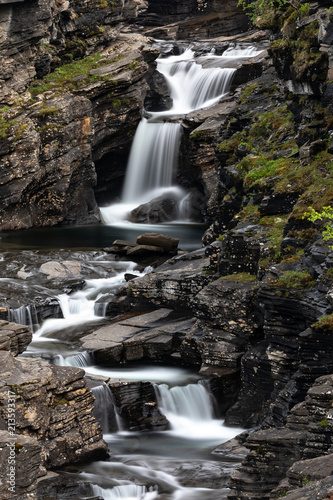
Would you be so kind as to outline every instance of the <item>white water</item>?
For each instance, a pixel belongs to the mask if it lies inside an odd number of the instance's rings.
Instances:
[[[164,122],[158,123],[150,123],[145,117],[138,126],[132,146],[128,164],[126,178],[122,197],[124,204],[138,203],[142,203],[151,199],[147,193],[152,192],[156,189],[165,188],[170,188],[173,183],[174,172],[177,166],[177,157],[180,139],[181,128],[180,124]],[[139,162],[140,168],[137,167]]]
[[[104,383],[91,389],[95,398],[94,407],[94,415],[96,419],[100,424],[104,434],[109,434],[112,432],[122,431],[122,426],[121,419],[118,413],[113,394],[110,388],[107,384]]]
[[[85,352],[78,353],[74,355],[66,357],[64,357],[60,354],[57,355],[57,359],[53,362],[57,365],[62,366],[68,366],[84,368],[89,366],[93,364],[93,355],[87,352],[88,351],[83,351]]]
[[[107,302],[103,302],[103,296],[108,302],[107,296],[115,292],[125,281],[124,275],[129,272],[133,274],[142,275],[152,268],[148,268],[142,273],[135,270],[136,264],[132,262],[123,263],[123,271],[110,278],[106,278],[86,280],[84,289],[76,292],[70,295],[65,294],[61,294],[56,297],[62,312],[63,318],[48,319],[42,325],[34,334],[33,339],[36,340],[42,337],[48,337],[54,333],[69,328],[102,320],[107,306]]]
[[[129,485],[125,485],[117,486],[111,489],[105,489],[100,487],[96,485],[93,486],[93,493],[100,496],[106,500],[113,500],[117,499],[130,500],[153,500],[157,498],[157,491],[148,492],[145,486],[131,484]]]
[[[242,429],[228,428],[223,425],[223,421],[215,418],[214,416],[213,399],[205,383],[199,381],[199,383],[169,388],[165,383],[156,387],[156,393],[160,410],[166,417],[170,423],[173,434],[181,436],[185,439],[197,439],[212,440],[216,443],[226,441],[241,432]]]
[[[39,324],[37,310],[35,305],[30,305],[26,306],[24,305],[20,307],[15,309],[8,309],[8,321],[17,323],[23,325],[29,326],[32,332],[39,330]]]
[[[123,225],[132,210],[140,205],[169,192],[182,206],[182,200],[186,197],[186,193],[175,186],[175,176],[177,169],[181,131],[180,120],[182,116],[194,111],[214,105],[229,91],[233,76],[237,68],[234,63],[238,58],[240,62],[261,52],[251,47],[246,49],[233,48],[229,49],[221,56],[211,54],[196,59],[193,50],[187,49],[179,56],[159,57],[157,61],[157,69],[165,78],[168,84],[173,102],[171,110],[161,112],[149,112],[149,119],[143,118],[139,125],[134,138],[126,173],[126,177],[121,202],[107,207],[100,208],[102,223],[111,225],[119,223]],[[199,61],[204,61],[206,66],[202,65]],[[227,66],[232,61],[231,67]]]

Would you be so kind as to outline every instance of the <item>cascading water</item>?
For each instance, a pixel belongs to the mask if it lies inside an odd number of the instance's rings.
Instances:
[[[129,500],[153,500],[157,498],[157,491],[153,491],[149,492],[145,486],[138,485],[131,484],[127,485],[116,486],[109,490],[107,490],[96,485],[93,486],[93,494],[100,496],[106,500],[114,500],[118,499]]]
[[[214,441],[219,439],[226,440],[229,432],[232,437],[234,434],[234,429],[229,429],[224,426],[222,421],[215,418],[214,414],[213,399],[206,381],[200,381],[196,384],[189,384],[185,386],[177,386],[170,389],[166,384],[156,385],[155,389],[160,410],[165,415],[169,422],[173,433],[180,435],[189,439],[213,439]]]
[[[92,388],[92,391],[95,398],[94,407],[94,415],[96,419],[100,424],[104,434],[108,434],[122,430],[122,426],[120,417],[117,410],[114,398],[112,392],[110,388],[107,384],[103,383],[103,384]]]
[[[187,49],[179,56],[159,57],[157,61],[157,69],[165,78],[168,84],[173,104],[170,110],[161,112],[149,112],[149,118],[143,118],[136,132],[129,160],[121,203],[100,208],[102,221],[106,224],[114,224],[127,218],[129,213],[140,204],[145,203],[167,192],[175,198],[180,205],[186,193],[175,185],[175,177],[181,132],[180,120],[181,116],[202,108],[209,107],[216,103],[229,91],[234,74],[243,59],[256,56],[258,52],[252,47],[245,49],[233,48],[225,52],[226,56],[217,56],[210,54],[196,59],[193,50]],[[240,62],[238,65],[234,63],[238,58]],[[227,67],[231,59],[231,67]],[[206,64],[199,64],[202,60]]]
[[[24,306],[24,305],[20,307],[15,309],[8,309],[8,321],[17,323],[22,325],[26,325],[30,327],[31,331],[34,332],[39,329],[39,324],[38,315],[37,311],[36,306],[32,305]]]
[[[84,289],[76,292],[70,295],[62,294],[56,296],[62,312],[63,318],[48,319],[42,325],[34,334],[34,339],[43,338],[55,332],[71,327],[75,327],[81,324],[87,324],[92,322],[99,321],[105,316],[107,302],[103,302],[103,297],[107,296],[109,301],[109,296],[117,290],[125,281],[124,277],[126,273],[130,272],[139,276],[150,271],[149,267],[141,273],[135,270],[136,264],[133,262],[123,263],[123,272],[119,272],[117,275],[110,278],[105,278],[86,280]]]
[[[71,356],[65,357],[60,354],[57,355],[55,361],[54,359],[54,364],[61,366],[69,366],[76,367],[85,368],[93,364],[93,358],[94,360],[93,354],[89,353],[85,351]]]
[[[78,481],[86,480],[91,483],[92,493],[106,500],[121,498],[127,500],[151,500],[164,498],[170,500],[221,500],[227,498],[226,483],[235,463],[220,455],[210,454],[213,448],[238,434],[242,429],[231,429],[224,426],[222,421],[214,417],[212,397],[205,383],[188,383],[198,379],[198,374],[181,374],[179,368],[151,367],[147,370],[139,369],[126,374],[126,368],[121,366],[116,369],[92,366],[95,359],[85,352],[69,356],[73,348],[68,342],[65,353],[59,354],[55,364],[83,367],[91,379],[91,374],[106,377],[131,378],[137,380],[153,380],[164,383],[156,388],[159,408],[169,421],[171,429],[163,432],[135,433],[121,430],[121,426],[110,428],[110,413],[117,414],[108,388],[104,383],[93,389],[96,400],[95,410],[104,429],[105,439],[109,444],[112,457],[110,461],[93,463],[82,467],[83,472],[77,475]],[[256,55],[252,48],[245,51],[233,48],[220,57],[212,54],[195,59],[192,49],[185,50],[180,56],[159,58],[158,68],[168,81],[173,99],[172,109],[162,113],[153,113],[140,124],[132,151],[133,169],[130,180],[126,182],[122,204],[117,215],[118,220],[129,210],[128,206],[139,197],[143,200],[156,195],[156,189],[173,189],[181,128],[181,124],[172,122],[178,114],[182,115],[199,108],[209,106],[218,101],[228,90],[238,60]],[[67,334],[68,326],[82,325],[91,321],[99,321],[104,314],[107,300],[104,296],[113,292],[124,279],[124,272],[132,271],[131,264],[125,264],[116,277],[98,280],[88,280],[84,289],[69,296],[61,293],[58,298],[64,317],[54,320],[47,320],[34,335],[36,345],[48,339],[44,337],[60,330]],[[116,219],[108,213],[108,209],[102,209],[104,221]],[[164,382],[185,384],[169,388]],[[231,63],[232,67],[220,69]],[[143,165],[143,172],[136,170]]]

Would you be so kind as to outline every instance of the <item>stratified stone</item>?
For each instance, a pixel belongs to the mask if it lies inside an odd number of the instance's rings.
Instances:
[[[24,352],[30,343],[32,339],[32,335],[31,331],[29,327],[24,325],[20,325],[12,322],[2,321],[0,319],[0,351],[10,351],[15,356]]]
[[[160,431],[168,429],[168,422],[164,415],[161,414],[157,404],[155,391],[152,383],[147,381],[132,381],[124,380],[114,381],[112,378],[108,383],[114,396],[118,413],[124,429],[132,431]]]
[[[8,368],[1,376],[0,389],[1,408],[0,413],[0,427],[3,431],[9,428],[8,394],[15,400],[15,432],[27,435],[37,440],[43,446],[43,464],[49,468],[61,466],[65,464],[86,461],[106,455],[107,446],[103,440],[101,429],[92,413],[94,399],[91,390],[87,389],[84,379],[84,371],[78,368],[66,367],[56,367],[41,359],[26,357],[14,360],[10,365],[10,359],[6,361]]]
[[[42,446],[37,440],[31,437],[21,435],[5,430],[0,430],[0,458],[1,500],[37,500],[37,482],[38,478],[45,475],[46,471],[42,464]]]

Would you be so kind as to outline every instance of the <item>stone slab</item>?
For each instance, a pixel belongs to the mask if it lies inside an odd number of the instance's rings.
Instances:
[[[122,325],[138,327],[149,327],[151,324],[166,318],[173,311],[167,308],[163,308],[151,312],[130,318],[120,322]]]

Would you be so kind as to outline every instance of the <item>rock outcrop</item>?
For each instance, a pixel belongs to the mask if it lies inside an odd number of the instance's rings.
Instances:
[[[106,456],[107,447],[102,437],[101,429],[92,413],[94,399],[92,393],[86,386],[84,379],[84,371],[77,368],[52,366],[47,362],[37,358],[24,358],[16,359],[7,351],[1,351],[1,411],[0,422],[1,430],[7,430],[33,438],[42,446],[42,464],[48,468],[57,467],[66,464],[86,461],[99,457]],[[11,413],[15,413],[14,424],[11,419]]]
[[[258,498],[262,499],[277,498],[281,496],[292,499],[301,498],[310,498],[314,491],[325,490],[329,492],[332,487],[332,480],[321,481],[331,475],[333,434],[332,429],[333,416],[332,411],[332,375],[319,377],[308,391],[305,401],[294,407],[291,412],[283,429],[274,429],[261,430],[250,435],[246,442],[246,446],[251,450],[242,464],[232,475],[231,484],[232,492],[229,496],[230,499],[251,499]],[[311,482],[318,483],[312,485],[305,494],[303,487]],[[301,492],[286,495],[287,491],[302,488]]]
[[[0,430],[0,450],[1,498],[4,500],[37,500],[37,482],[39,478],[46,475],[46,471],[42,464],[42,446],[33,438],[5,430]]]

